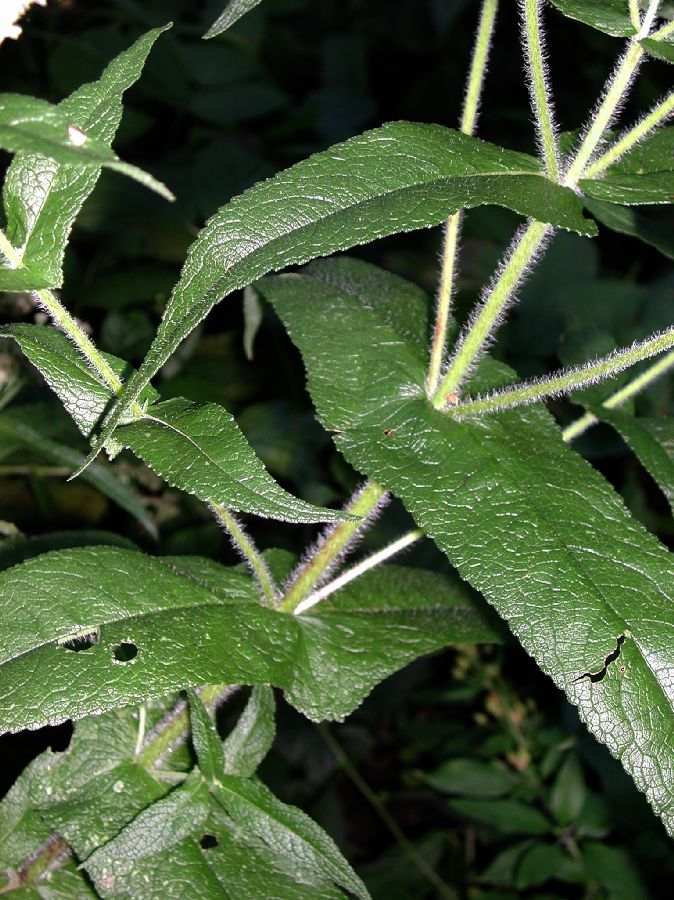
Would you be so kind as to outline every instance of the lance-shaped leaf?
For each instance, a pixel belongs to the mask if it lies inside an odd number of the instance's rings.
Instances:
[[[43,155],[44,147],[38,152],[20,152],[14,159],[7,173],[3,195],[8,237],[22,259],[23,269],[0,269],[0,290],[21,290],[60,286],[62,282],[62,263],[73,222],[97,182],[100,172],[100,164],[64,164]],[[87,145],[110,146],[122,117],[122,95],[139,77],[152,46],[164,29],[159,27],[148,32],[109,64],[98,81],[83,85],[58,105],[56,115],[64,117],[67,126],[68,151],[83,150]],[[87,136],[87,141],[79,148],[73,145],[82,140],[80,134]]]
[[[493,604],[540,666],[574,702],[591,731],[617,755],[674,834],[674,756],[671,739],[674,722],[674,644],[672,640],[674,569],[671,554],[630,516],[619,497],[600,474],[561,440],[559,429],[543,407],[529,407],[462,422],[433,408],[424,395],[425,361],[416,348],[395,337],[376,315],[347,293],[335,291],[304,275],[269,279],[258,286],[273,303],[302,353],[308,370],[308,385],[323,425],[338,432],[334,439],[350,463],[400,497],[421,528],[436,542],[459,572]],[[514,376],[511,371],[488,360],[470,389],[482,389]],[[322,351],[327,341],[331,349],[330,358]]]
[[[618,409],[610,409],[600,404],[591,404],[591,410],[600,420],[612,425],[638,457],[640,461],[661,489],[668,501],[674,514],[674,421],[669,418],[658,418],[637,417]]]
[[[114,439],[132,450],[171,485],[187,491],[207,502],[214,502],[236,511],[247,512],[284,521],[318,523],[352,518],[339,511],[318,507],[294,497],[276,483],[252,449],[227,410],[214,403],[199,404],[180,398],[153,405],[143,417],[118,430]]]
[[[148,355],[135,376],[127,384],[95,446],[100,449],[120,421],[120,416],[183,340],[221,299],[267,273],[396,233],[441,224],[448,215],[464,207],[497,204],[557,226],[589,234],[597,232],[595,224],[583,218],[581,200],[570,191],[547,180],[535,159],[436,125],[394,122],[346,141],[309,158],[238,196],[212,217],[192,247]]]
[[[218,783],[224,774],[225,764],[223,749],[218,733],[201,699],[195,690],[189,689],[187,693],[190,707],[190,720],[192,741],[197,757],[198,766],[207,783],[211,784]]]
[[[580,183],[583,190],[590,198],[628,205],[674,203],[674,127],[666,127],[656,132],[641,142],[632,150],[610,167],[598,178],[593,180],[583,179]]]
[[[563,14],[572,19],[579,21],[607,34],[619,37],[626,37],[634,35],[635,31],[629,16],[627,0],[552,0],[553,5]]]
[[[0,413],[0,436],[13,441],[32,451],[39,457],[60,466],[65,466],[69,472],[79,468],[83,462],[83,455],[72,447],[47,437],[27,423],[22,407],[4,411]],[[93,463],[83,473],[82,477],[103,494],[128,512],[142,524],[149,534],[157,538],[157,527],[148,512],[132,489],[117,477],[111,467],[101,463]],[[28,407],[29,413],[33,407]]]
[[[648,38],[641,41],[642,45],[649,55],[659,60],[674,64],[674,43],[671,39],[663,40],[659,40]]]
[[[239,569],[225,569],[208,560],[178,570],[170,560],[163,562],[132,551],[109,547],[84,547],[45,554],[0,573],[0,728],[13,731],[130,705],[189,686],[204,684],[272,684],[283,688],[289,701],[312,719],[343,718],[355,708],[377,683],[415,658],[454,642],[502,641],[502,633],[483,606],[463,587],[436,573],[393,567],[378,570],[376,580],[366,576],[311,611],[311,615],[294,616],[261,606],[251,578]]]
[[[261,0],[228,0],[224,10],[218,18],[209,29],[203,37],[209,39],[215,37],[231,27],[237,21],[256,6],[260,4]]]
[[[224,769],[227,774],[248,777],[253,775],[271,748],[275,737],[275,701],[272,689],[264,684],[253,688],[251,695],[238,721],[223,743],[224,759]]]
[[[262,841],[278,854],[287,853],[291,858],[300,860],[302,865],[318,876],[334,882],[362,900],[369,900],[370,896],[364,884],[351,868],[331,838],[304,812],[281,802],[260,782],[234,776],[225,775],[220,784],[210,789],[237,826],[246,834],[252,835]]]
[[[113,392],[100,375],[94,371],[62,332],[52,326],[38,326],[27,324],[5,325],[0,331],[0,337],[14,339],[28,359],[38,370],[49,386],[54,391],[85,437],[90,436],[97,422],[112,402]],[[129,375],[130,369],[128,363],[110,354],[100,353],[120,380]],[[159,394],[149,385],[140,397],[142,404],[152,404]]]

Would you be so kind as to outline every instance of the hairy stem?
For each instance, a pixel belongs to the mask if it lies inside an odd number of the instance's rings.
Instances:
[[[243,526],[239,521],[226,507],[213,502],[209,504],[217,520],[228,533],[235,548],[243,558],[258,583],[263,598],[267,606],[273,608],[277,598],[277,589],[265,561],[256,545],[246,532]]]
[[[440,877],[427,862],[401,830],[394,818],[388,811],[377,795],[362,777],[341,746],[326,726],[319,725],[318,730],[331,750],[338,764],[371,806],[400,848],[410,861],[435,889],[438,896],[450,900],[456,900],[456,894]]]
[[[427,383],[429,395],[436,390],[440,377],[444,356],[451,305],[457,269],[459,235],[461,225],[462,213],[458,212],[448,218],[445,228],[441,272]],[[483,0],[473,51],[460,125],[460,130],[466,134],[474,134],[498,5],[498,0]]]
[[[663,40],[670,36],[674,33],[674,20],[672,20],[651,34],[650,37],[654,40]]]
[[[638,0],[628,0],[629,11],[630,19],[635,31],[639,31],[641,27],[640,11],[639,10]]]
[[[627,131],[622,137],[588,167],[585,173],[585,178],[595,178],[602,174],[605,170],[667,119],[674,111],[674,91],[672,91],[632,128]]]
[[[189,735],[191,726],[188,706],[185,701],[180,701],[151,731],[145,738],[142,747],[135,757],[135,762],[149,770],[158,763],[184,742]],[[223,685],[206,685],[198,691],[200,698],[208,710],[223,702],[228,699],[239,689],[238,685]]]
[[[542,32],[541,17],[542,0],[522,0],[523,24],[523,33],[533,110],[535,114],[536,127],[542,150],[544,163],[548,177],[557,182],[560,180],[560,172],[557,135],[552,113],[552,104],[548,85]]]
[[[42,289],[29,292],[36,305],[47,312],[54,324],[70,339],[87,361],[92,369],[114,394],[120,393],[122,386],[122,381],[113,370],[91,340],[52,291]],[[21,268],[21,255],[7,238],[4,232],[0,229],[0,250],[12,268]],[[135,401],[131,408],[134,415],[143,415],[142,407]]]
[[[647,388],[665,374],[674,368],[674,351],[671,351],[655,363],[646,369],[627,384],[604,401],[602,405],[609,409],[617,408]],[[599,421],[596,416],[588,412],[563,429],[562,436],[566,442],[570,442],[582,434]]]
[[[345,571],[335,579],[308,596],[298,604],[294,611],[296,615],[301,614],[348,584],[352,581],[396,555],[423,537],[423,532],[419,529],[415,529],[402,536],[398,539]]]
[[[307,560],[301,564],[292,576],[286,588],[283,598],[277,608],[284,612],[295,612],[300,603],[313,592],[334,565],[353,544],[363,531],[363,527],[388,496],[386,490],[374,481],[368,481],[356,494],[350,503],[345,507],[345,511],[359,517],[359,521],[342,522],[333,527],[325,534]]]
[[[644,49],[635,37],[629,44],[608,82],[602,99],[566,174],[564,182],[567,186],[575,188],[578,182],[584,175],[592,156],[615,115],[626,94],[644,55]]]
[[[460,417],[478,415],[524,405],[569,392],[609,378],[623,370],[674,346],[674,326],[626,349],[617,351],[602,358],[571,369],[563,370],[553,376],[496,391],[482,398],[467,401],[451,408],[447,411]]]
[[[449,403],[485,347],[533,259],[552,230],[551,226],[532,220],[516,239],[506,263],[488,291],[468,327],[459,338],[445,376],[432,398],[434,407],[441,410]]]

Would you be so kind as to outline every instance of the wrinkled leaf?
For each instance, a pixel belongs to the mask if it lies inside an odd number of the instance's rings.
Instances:
[[[439,224],[460,208],[491,204],[504,205],[522,214],[585,234],[595,234],[595,224],[583,218],[580,198],[544,177],[536,160],[436,125],[394,122],[349,140],[313,156],[238,196],[213,216],[194,243],[149,352],[137,374],[127,384],[95,447],[101,447],[112,433],[122,413],[186,337],[222,298],[269,272],[393,234]]]
[[[4,731],[39,726],[131,704],[199,684],[272,684],[283,688],[289,701],[312,719],[345,717],[382,679],[417,657],[453,642],[502,641],[502,632],[483,608],[459,585],[438,574],[392,566],[367,575],[301,617],[261,607],[251,577],[239,568],[227,569],[208,560],[181,565],[113,547],[86,547],[48,553],[0,573],[0,630],[4,636],[0,656],[0,721]],[[44,684],[44,691],[36,692],[35,683]]]
[[[7,224],[7,237],[22,256],[24,270],[0,269],[0,290],[19,290],[38,287],[58,287],[63,283],[62,263],[73,222],[98,180],[100,167],[77,165],[62,165],[52,159],[32,153],[20,153],[14,158],[5,178],[3,198]],[[88,137],[109,147],[122,119],[122,94],[138,80],[153,44],[165,28],[150,30],[109,64],[98,81],[83,85],[57,106],[59,114]]]
[[[370,895],[362,882],[351,868],[331,838],[304,812],[281,802],[260,782],[228,775],[223,777],[222,784],[212,788],[212,792],[235,823],[246,834],[254,835],[278,853],[285,853],[318,876],[333,881],[363,900],[369,900]]]
[[[670,63],[674,63],[674,43],[671,39],[667,40],[657,40],[648,38],[641,41],[642,45],[649,55],[657,59]]]
[[[632,36],[635,32],[629,16],[627,0],[552,0],[553,5],[562,13],[568,17],[581,22],[612,36],[625,37]]]
[[[200,404],[177,398],[153,405],[145,416],[117,430],[114,440],[129,448],[171,485],[187,491],[205,501],[220,504],[230,509],[293,522],[320,522],[339,521],[349,518],[343,512],[317,507],[294,497],[279,486],[269,474],[250,446],[227,410],[214,403]]]
[[[225,763],[222,745],[218,734],[199,695],[193,689],[189,689],[187,693],[190,707],[190,718],[192,741],[195,750],[200,771],[209,784],[218,783],[224,774]]]
[[[674,127],[667,127],[659,130],[641,142],[595,180],[581,179],[580,186],[590,198],[627,205],[674,203]]]
[[[275,737],[275,704],[273,690],[265,685],[254,686],[246,706],[236,724],[223,743],[224,759],[224,770],[226,774],[247,777],[253,775],[271,748]]]
[[[576,705],[591,731],[618,756],[670,830],[674,832],[674,758],[671,745],[674,698],[674,656],[671,651],[672,591],[674,572],[671,555],[629,515],[622,502],[604,479],[561,440],[559,429],[540,405],[463,422],[435,410],[424,395],[425,360],[416,347],[401,340],[353,296],[327,288],[306,275],[271,278],[257,286],[271,299],[306,362],[309,389],[324,427],[336,430],[335,441],[351,464],[398,495],[426,534],[434,540],[463,577],[491,601],[535,660]],[[487,360],[469,390],[481,390],[513,378],[511,371]],[[618,673],[621,665],[630,673],[626,679]]]

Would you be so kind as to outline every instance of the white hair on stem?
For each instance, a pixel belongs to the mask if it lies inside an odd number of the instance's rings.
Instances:
[[[331,559],[323,570],[313,586],[315,590],[326,583],[333,574],[360,543],[366,533],[372,526],[392,499],[390,493],[384,493],[370,510],[357,525],[353,533],[335,556]],[[337,522],[327,526],[314,542],[306,548],[298,564],[286,581],[281,592],[282,597],[286,595],[291,587],[298,581],[306,567],[310,564],[321,550],[346,523]],[[358,487],[346,505],[345,509],[350,509],[368,487],[370,483],[366,482]]]

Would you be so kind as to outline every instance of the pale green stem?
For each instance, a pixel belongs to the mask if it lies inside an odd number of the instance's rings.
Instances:
[[[661,0],[652,0],[652,1],[644,15],[638,37],[643,38],[648,36],[654,21],[656,17]]]
[[[277,597],[277,590],[267,566],[258,549],[241,524],[227,508],[211,501],[210,506],[216,518],[229,534],[234,544],[248,565],[259,586],[267,607],[274,607]]]
[[[523,0],[523,22],[524,42],[528,64],[528,74],[537,130],[543,153],[543,159],[548,176],[557,183],[560,179],[559,158],[556,131],[552,115],[552,107],[547,80],[543,44],[541,21],[541,0]]]
[[[532,220],[521,234],[500,274],[485,298],[468,330],[460,337],[444,378],[432,398],[432,402],[436,409],[441,409],[456,401],[455,393],[487,343],[507,304],[520,282],[527,268],[552,229],[549,225]]]
[[[674,350],[646,369],[627,384],[604,401],[602,405],[610,409],[617,408],[644,390],[665,374],[674,368]],[[563,438],[567,443],[573,440],[599,421],[597,417],[588,412],[566,427],[561,434]]]
[[[654,40],[663,40],[670,36],[674,33],[674,20],[672,20],[649,36]]]
[[[136,755],[134,761],[149,770],[186,740],[190,732],[190,722],[189,709],[187,703],[181,701],[146,737],[143,747]],[[235,685],[206,685],[198,691],[200,698],[206,707],[210,709],[229,697],[239,688]]]
[[[443,363],[451,305],[457,269],[458,245],[462,215],[460,211],[448,218],[445,229],[442,264],[435,322],[431,350],[427,383],[429,395],[434,392],[439,382]],[[499,0],[483,0],[472,57],[460,127],[462,133],[473,135],[475,130],[481,95]]]
[[[319,543],[318,547],[306,562],[300,565],[291,580],[278,607],[282,612],[295,612],[300,603],[311,594],[330,568],[345,552],[354,539],[362,532],[363,520],[368,518],[386,496],[387,492],[382,486],[370,480],[357,494],[349,505],[345,508],[346,512],[359,517],[357,521],[340,522]]]
[[[640,10],[639,12],[638,0],[628,0],[629,5],[629,9],[630,19],[635,31],[639,31],[641,27]]]
[[[630,41],[627,49],[609,81],[607,89],[590,126],[565,176],[564,183],[573,188],[583,176],[592,156],[614,116],[616,111],[624,96],[644,55],[644,51],[637,39]]]
[[[362,777],[338,742],[326,726],[320,724],[318,728],[323,738],[330,748],[338,764],[375,811],[398,845],[411,862],[434,888],[438,896],[450,900],[456,900],[457,895],[440,877],[401,830],[395,819],[388,811],[378,796]]]
[[[82,354],[91,367],[113,393],[120,393],[122,386],[122,382],[90,339],[54,294],[48,290],[41,289],[30,292],[36,304],[47,312],[54,323],[72,342]],[[21,268],[22,263],[20,254],[7,238],[4,232],[0,229],[0,249],[12,268]],[[143,414],[143,408],[136,402],[131,407],[133,413],[138,416]]]
[[[344,587],[351,582],[367,572],[375,568],[404,550],[423,537],[423,531],[415,529],[402,536],[395,541],[345,571],[331,582],[325,585],[302,600],[294,610],[295,615],[299,615]]]
[[[674,112],[674,91],[672,91],[658,104],[638,123],[587,168],[584,177],[589,179],[598,177],[611,165],[657,127]]]
[[[674,346],[674,327],[648,339],[576,368],[564,370],[553,376],[536,382],[526,383],[501,390],[479,399],[466,401],[450,408],[448,412],[461,417],[478,415],[524,405],[585,387],[613,376],[627,368]]]

